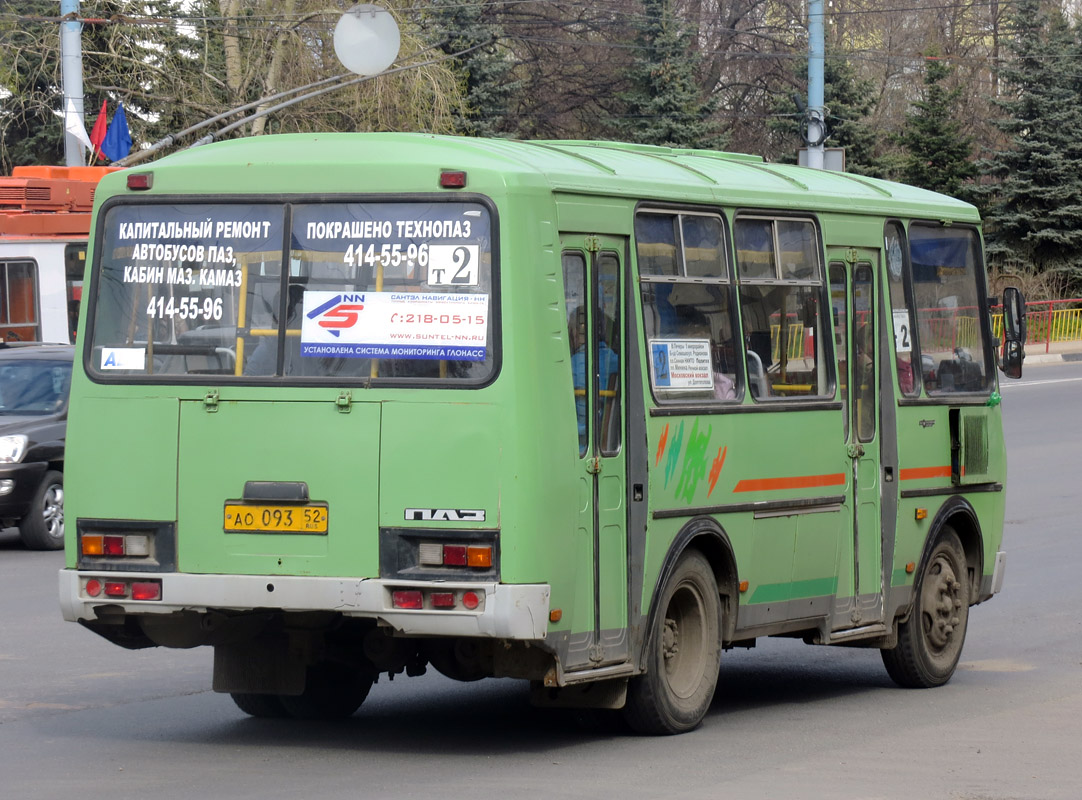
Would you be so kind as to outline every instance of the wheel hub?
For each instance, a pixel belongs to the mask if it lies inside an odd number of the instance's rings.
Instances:
[[[56,538],[63,538],[64,531],[63,489],[57,486],[50,488],[45,497],[43,512],[44,523],[49,536]]]
[[[930,644],[937,649],[944,649],[952,642],[954,631],[961,621],[959,612],[962,607],[961,586],[951,566],[944,558],[937,562],[924,587],[922,602],[925,621],[925,628]]]
[[[679,652],[679,628],[676,620],[670,618],[666,618],[662,634],[662,639],[663,657],[667,660],[674,658]]]

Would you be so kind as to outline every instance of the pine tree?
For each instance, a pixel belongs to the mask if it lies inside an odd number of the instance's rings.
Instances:
[[[979,187],[978,198],[984,202],[989,255],[997,262],[1032,267],[1038,272],[1063,271],[1076,284],[1082,281],[1082,145],[1079,141],[1082,119],[1079,79],[1071,74],[1081,49],[1060,10],[1044,11],[1040,0],[1019,0],[1012,22],[1015,34],[1010,45],[1011,58],[1001,71],[1001,78],[1012,90],[1007,99],[999,102],[1006,115],[995,124],[1009,139],[1007,147],[980,164],[993,183]]]
[[[956,108],[961,95],[961,89],[948,89],[945,84],[952,71],[949,65],[938,58],[938,51],[932,50],[927,53],[922,98],[913,104],[913,110],[907,115],[905,127],[897,139],[906,151],[901,164],[901,177],[905,182],[927,189],[958,197],[964,196],[968,189],[967,182],[976,175],[976,166],[971,159],[973,139],[963,133],[961,124],[952,117],[952,110]]]
[[[514,132],[509,103],[522,83],[513,78],[514,63],[511,54],[498,42],[502,31],[494,18],[497,4],[486,0],[467,2],[460,0],[434,0],[427,16],[438,30],[449,36],[442,45],[443,52],[451,54],[477,48],[454,59],[455,69],[464,93],[464,108],[456,109],[453,114],[455,131],[472,136],[500,136]]]
[[[124,102],[133,139],[140,141],[156,130],[171,130],[169,123],[193,93],[190,76],[199,75],[199,64],[183,54],[183,48],[194,49],[193,40],[168,25],[133,26],[110,23],[83,25],[80,37],[82,54],[84,109],[89,130],[105,98],[111,116],[118,102]],[[0,160],[4,174],[14,165],[64,163],[64,154],[63,90],[60,73],[60,26],[54,21],[39,21],[56,15],[57,3],[33,0],[19,5],[24,18],[0,19],[0,47],[6,55],[0,62],[0,85],[8,94],[0,111]],[[143,15],[157,19],[181,16],[181,0],[96,0],[93,15],[104,20]]]
[[[829,135],[825,146],[845,148],[846,170],[851,173],[873,177],[888,177],[891,169],[890,164],[879,151],[880,138],[867,121],[875,108],[875,96],[873,86],[870,82],[860,78],[852,64],[845,58],[831,57],[824,61],[824,101],[827,108],[827,123]]]
[[[56,113],[62,106],[59,90],[59,25],[30,24],[4,14],[0,19],[0,49],[5,55],[0,61],[0,94],[4,95],[0,107],[0,174],[8,174],[14,165],[63,163],[64,141],[63,120]],[[44,0],[28,0],[20,5],[20,11],[27,15],[55,15],[58,4]]]
[[[644,15],[635,21],[636,34],[634,42],[639,52],[628,74],[630,89],[620,95],[624,107],[622,115],[610,120],[610,126],[618,137],[632,142],[690,148],[719,148],[725,142],[711,116],[715,109],[714,101],[709,96],[705,99],[696,79],[698,59],[692,49],[691,36],[681,25],[673,10],[671,0],[643,0]]]

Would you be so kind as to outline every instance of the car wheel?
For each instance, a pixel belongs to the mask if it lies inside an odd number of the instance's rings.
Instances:
[[[20,537],[27,548],[38,550],[53,550],[62,549],[64,545],[64,494],[62,473],[55,471],[47,471],[35,493],[29,513],[19,524]]]

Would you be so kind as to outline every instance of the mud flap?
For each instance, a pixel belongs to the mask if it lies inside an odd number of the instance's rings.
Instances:
[[[289,646],[289,640],[284,637],[260,637],[245,642],[219,645],[214,647],[213,691],[231,693],[269,694],[297,696],[304,692],[307,665],[299,653]]]

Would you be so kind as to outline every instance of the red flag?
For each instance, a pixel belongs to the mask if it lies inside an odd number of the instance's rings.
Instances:
[[[107,124],[107,101],[103,99],[101,109],[90,134],[90,140],[93,146],[94,153],[100,158],[105,158],[104,154],[101,150],[100,147],[106,136]]]

